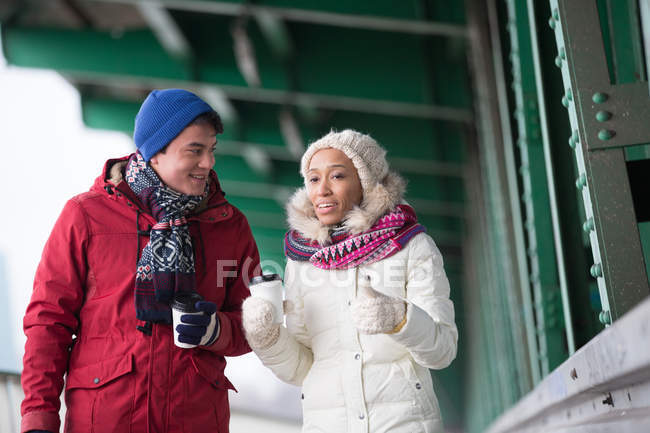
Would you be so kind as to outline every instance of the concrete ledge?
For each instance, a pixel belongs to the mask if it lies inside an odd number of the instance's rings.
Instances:
[[[650,432],[650,299],[646,298],[643,302],[595,337],[549,375],[533,390],[491,424],[487,433],[526,432],[587,432],[591,433],[608,432],[618,433],[631,432]]]

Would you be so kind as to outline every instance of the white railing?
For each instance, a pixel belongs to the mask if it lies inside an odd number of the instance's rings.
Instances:
[[[650,298],[640,304],[595,337],[544,379],[538,386],[502,415],[490,427],[486,433],[557,433],[561,432],[582,433],[593,433],[610,432],[623,433],[650,432]]]

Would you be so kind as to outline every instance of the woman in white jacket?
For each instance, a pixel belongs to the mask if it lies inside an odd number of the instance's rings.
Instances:
[[[262,362],[282,380],[303,387],[303,432],[341,433],[346,432],[443,432],[441,415],[428,369],[441,369],[449,365],[456,355],[458,337],[448,281],[443,268],[443,259],[434,242],[417,222],[413,209],[403,203],[404,181],[389,170],[384,151],[372,137],[350,130],[328,134],[310,145],[301,160],[301,172],[306,184],[294,194],[287,207],[290,229],[285,238],[285,252],[288,258],[284,279],[286,326],[274,323],[272,304],[260,298],[248,298],[243,305],[243,323],[249,343]]]

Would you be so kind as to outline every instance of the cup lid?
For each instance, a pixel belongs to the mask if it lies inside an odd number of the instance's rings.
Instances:
[[[203,300],[202,296],[195,292],[177,292],[174,296],[170,306],[173,309],[184,312],[195,312],[197,311],[195,307],[196,302]]]
[[[282,282],[282,278],[277,274],[267,274],[263,275],[254,277],[250,280],[250,285],[253,285],[265,282],[274,281],[278,280]]]

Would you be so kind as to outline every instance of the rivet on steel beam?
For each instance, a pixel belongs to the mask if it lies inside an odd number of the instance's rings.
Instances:
[[[562,66],[562,59],[558,54],[555,59],[555,65],[559,68],[563,67]]]
[[[604,93],[600,92],[596,92],[598,93],[594,93],[594,94],[592,97],[593,102],[598,103],[603,103],[608,100],[608,95]]]
[[[583,172],[583,174],[580,174],[579,178],[576,180],[575,184],[578,189],[581,189],[585,187],[587,182],[586,176]]]
[[[589,232],[595,229],[593,228],[595,227],[593,218],[590,218],[584,222],[583,225],[583,231],[588,233]]]
[[[560,57],[563,59],[561,60],[566,60],[566,52],[563,46],[562,49],[561,47],[559,51]]]
[[[563,95],[561,102],[564,107],[568,108],[569,104],[569,101],[566,95],[564,97]]]
[[[598,138],[601,140],[605,141],[610,139],[615,135],[615,131],[603,129],[598,132]]]
[[[590,269],[590,273],[593,278],[598,278],[603,276],[602,272],[602,268],[601,264],[597,263],[596,263],[592,265]]]
[[[550,17],[548,22],[549,26],[551,29],[555,29],[556,27],[556,22],[554,18],[552,17]]]
[[[559,10],[556,8],[555,8],[552,15],[553,19],[558,20],[559,20]]]
[[[610,119],[611,119],[612,115],[613,114],[607,111],[601,110],[602,111],[598,111],[596,115],[596,119],[600,122],[604,122]]]
[[[599,313],[599,320],[602,324],[606,325],[611,323],[611,316],[610,311],[606,310],[604,310]]]
[[[571,101],[572,101],[572,92],[570,88],[567,88],[565,94],[568,100]]]
[[[578,377],[577,372],[575,368],[573,368],[570,372],[570,376],[572,380],[576,380]]]
[[[571,148],[575,148],[578,142],[579,142],[579,138],[578,131],[576,130],[574,130],[569,140],[569,144]]]

